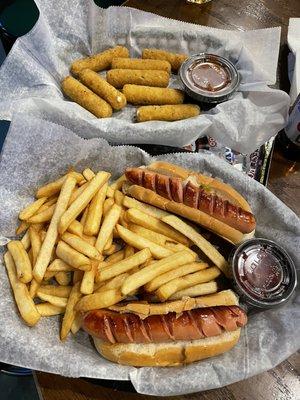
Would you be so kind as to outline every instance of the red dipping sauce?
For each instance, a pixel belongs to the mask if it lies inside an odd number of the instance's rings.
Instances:
[[[205,61],[201,63],[195,63],[195,65],[188,70],[192,80],[196,87],[206,91],[215,92],[220,90],[226,87],[230,81],[228,69],[221,65],[215,62]]]
[[[273,242],[266,239],[251,239],[242,243],[235,251],[232,257],[233,274],[235,281],[235,288],[244,301],[256,307],[268,308],[280,305],[284,303],[289,299],[295,288],[297,283],[297,279],[296,270],[293,262],[285,250]]]

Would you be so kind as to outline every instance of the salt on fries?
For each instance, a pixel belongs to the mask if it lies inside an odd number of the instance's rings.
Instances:
[[[178,300],[187,297],[197,297],[218,292],[218,286],[215,279],[223,272],[226,276],[230,276],[227,262],[214,246],[189,225],[179,218],[155,207],[138,201],[123,194],[122,187],[126,179],[123,175],[113,183],[109,184],[110,173],[104,171],[96,172],[87,167],[81,174],[72,170],[60,178],[38,189],[36,193],[36,199],[19,213],[20,224],[16,232],[23,235],[22,240],[14,240],[8,243],[8,250],[4,258],[9,279],[19,312],[24,321],[32,327],[42,318],[63,314],[60,336],[61,340],[65,339],[71,331],[74,335],[81,327],[82,312],[113,306],[130,296],[142,293],[159,301]],[[212,264],[206,264],[198,258],[196,246],[211,260]]]

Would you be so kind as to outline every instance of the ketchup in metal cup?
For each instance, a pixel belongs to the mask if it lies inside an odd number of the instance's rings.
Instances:
[[[238,88],[240,80],[239,74],[234,65],[226,58],[211,54],[201,53],[190,57],[182,64],[179,71],[179,75],[187,93],[198,101],[210,103],[218,103],[227,100]]]
[[[254,238],[244,242],[236,248],[231,258],[236,291],[247,304],[262,308],[272,308],[284,304],[290,297],[296,288],[297,282],[297,276],[295,267],[293,261],[283,248],[272,241],[260,238]]]

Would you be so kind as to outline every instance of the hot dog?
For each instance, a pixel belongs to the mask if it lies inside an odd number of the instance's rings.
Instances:
[[[142,320],[138,315],[131,313],[122,314],[108,310],[95,310],[88,312],[84,319],[84,327],[87,332],[105,342],[114,343],[154,343],[169,342],[181,340],[196,340],[219,335],[225,331],[232,332],[245,325],[247,321],[247,317],[243,310],[236,306],[218,306],[220,307],[204,308],[185,311],[178,317],[175,312],[164,315],[152,315]]]
[[[185,298],[180,300],[167,302],[163,304],[133,301],[113,306],[108,309],[92,310],[85,314],[83,318],[83,329],[92,335],[97,349],[104,357],[112,361],[122,364],[138,366],[174,366],[188,363],[222,353],[231,349],[238,341],[240,334],[240,328],[246,325],[247,317],[244,311],[239,307],[236,295],[230,289],[215,294],[193,298]]]
[[[228,185],[214,179],[179,168],[171,164],[159,162],[146,168],[127,168],[125,174],[128,182],[134,186],[127,188],[127,193],[132,196],[145,202],[178,214],[198,223],[233,242],[237,243],[243,239],[245,234],[250,234],[255,230],[256,222],[248,204],[243,197]]]

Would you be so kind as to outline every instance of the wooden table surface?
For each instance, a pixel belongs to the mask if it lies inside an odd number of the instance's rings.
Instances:
[[[226,29],[245,30],[278,26],[282,27],[282,41],[279,60],[279,85],[283,90],[288,90],[287,67],[287,55],[288,51],[286,41],[288,22],[289,17],[300,17],[300,0],[215,0],[205,5],[188,4],[183,0],[127,0],[125,5],[171,18],[194,23]],[[191,400],[293,400],[300,399],[300,351],[272,370],[243,381],[222,388],[185,396],[164,398],[168,400],[182,399]],[[66,378],[55,375],[37,372],[36,377],[41,396],[45,400],[126,400],[143,400],[160,399],[155,397],[116,391],[98,386],[81,379]],[[300,184],[299,163],[286,161],[275,148],[268,186],[270,190],[300,216]]]

